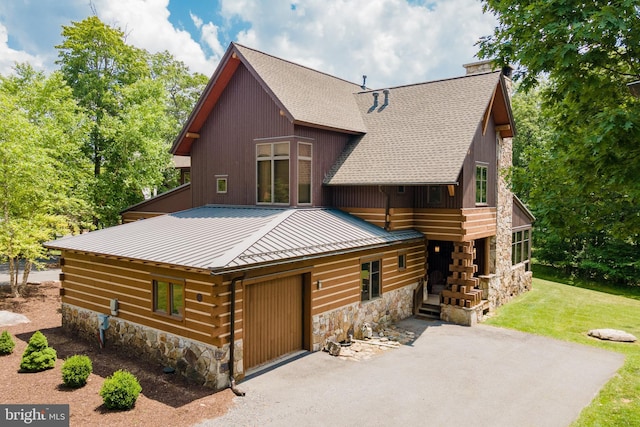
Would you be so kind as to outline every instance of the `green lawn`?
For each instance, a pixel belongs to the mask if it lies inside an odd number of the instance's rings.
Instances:
[[[496,315],[486,322],[488,324],[556,338],[601,348],[625,354],[625,363],[616,376],[610,380],[588,407],[584,409],[574,426],[640,426],[640,342],[630,343],[617,343],[597,340],[587,336],[589,329],[605,328],[622,329],[640,338],[640,288],[613,288],[583,281],[578,283],[566,284],[569,280],[557,275],[554,279],[565,283],[537,278],[534,268],[533,289],[497,310]],[[549,271],[543,271],[540,276],[549,278]]]

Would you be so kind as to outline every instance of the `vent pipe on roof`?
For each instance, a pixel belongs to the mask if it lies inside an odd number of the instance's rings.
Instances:
[[[385,107],[389,105],[389,93],[390,93],[389,89],[385,89],[384,91],[383,89],[384,96],[385,94],[384,102],[380,107],[378,111],[380,112],[381,111],[385,109]]]
[[[372,106],[370,107],[369,112],[369,113],[374,111],[378,106],[378,99],[379,93],[377,92],[373,92],[372,94],[374,98],[374,102]]]
[[[361,76],[363,77],[363,82],[361,86],[362,91],[363,90],[366,90],[366,80],[367,76],[365,75]]]

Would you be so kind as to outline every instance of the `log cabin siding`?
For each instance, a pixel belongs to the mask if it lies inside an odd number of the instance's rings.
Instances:
[[[388,292],[417,283],[425,274],[425,264],[424,245],[419,243],[386,249],[371,250],[355,254],[344,255],[315,265],[312,280],[311,316],[333,310],[349,304],[361,302],[360,270],[361,261],[377,259],[381,260],[381,293]],[[398,255],[401,253],[405,254],[407,264],[405,270],[398,270]],[[322,283],[321,289],[317,289],[318,280]]]
[[[284,116],[280,115],[280,110],[265,90],[244,65],[240,64],[205,123],[200,132],[200,138],[193,143],[191,151],[191,174],[193,206],[200,206],[208,204],[256,205],[256,159],[255,146],[257,138],[284,137],[292,135],[294,130],[293,124]],[[216,175],[228,176],[228,190],[226,194],[216,194]]]
[[[210,344],[218,334],[213,317],[213,309],[222,303],[217,293],[214,278],[207,272],[192,272],[129,261],[108,258],[68,251],[62,251],[64,279],[62,283],[63,293],[62,302],[94,311],[99,313],[110,314],[110,299],[118,299],[119,307],[118,318],[145,326],[165,331]],[[152,280],[170,278],[184,280],[184,314],[181,319],[153,312],[152,291]],[[202,298],[198,302],[198,293]]]

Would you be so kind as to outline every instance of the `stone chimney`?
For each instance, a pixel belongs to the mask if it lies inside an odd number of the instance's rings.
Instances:
[[[498,67],[492,59],[465,64],[462,65],[466,70],[466,75],[470,75],[488,72],[496,71]],[[512,95],[513,87],[511,76],[514,68],[510,65],[502,67],[502,72],[504,76],[508,91],[510,96]]]

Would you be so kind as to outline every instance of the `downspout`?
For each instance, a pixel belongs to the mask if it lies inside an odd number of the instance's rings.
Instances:
[[[237,389],[234,377],[234,363],[235,359],[234,355],[235,341],[235,310],[236,288],[236,281],[244,279],[244,273],[243,275],[232,279],[230,287],[231,294],[230,315],[230,336],[229,378],[230,388],[236,396],[245,396],[245,392]]]
[[[382,186],[380,184],[379,188],[379,192],[380,192],[386,196],[385,203],[385,222],[384,229],[385,231],[389,231],[390,221],[390,195],[386,192],[384,190]]]

